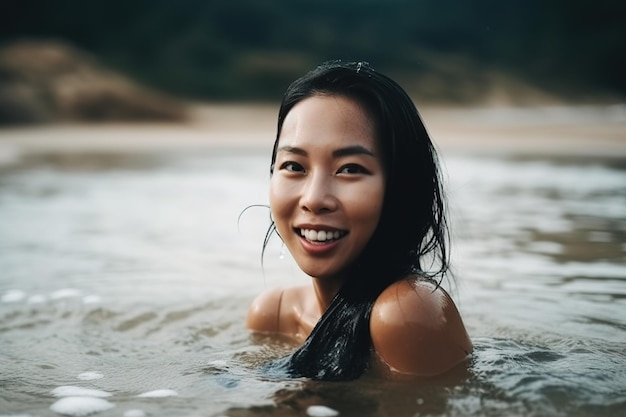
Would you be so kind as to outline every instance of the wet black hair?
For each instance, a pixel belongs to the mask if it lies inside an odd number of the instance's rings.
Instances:
[[[436,150],[412,100],[401,86],[388,77],[374,70],[366,62],[352,62],[332,61],[321,65],[295,81],[287,88],[279,110],[277,132],[272,154],[270,170],[272,175],[283,122],[294,105],[307,98],[318,95],[340,96],[353,100],[360,105],[375,124],[377,145],[381,153],[386,179],[383,206],[380,221],[372,237],[362,252],[348,269],[346,281],[305,342],[291,355],[273,363],[268,367],[274,372],[283,370],[290,376],[329,380],[345,380],[358,378],[367,367],[371,353],[369,322],[372,307],[379,294],[392,283],[412,275],[421,279],[432,280],[439,284],[449,269],[448,236],[444,195]],[[276,228],[273,220],[264,240],[264,249]]]

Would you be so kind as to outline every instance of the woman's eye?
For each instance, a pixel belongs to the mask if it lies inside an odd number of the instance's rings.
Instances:
[[[280,167],[281,170],[285,170],[289,172],[303,172],[304,168],[299,164],[295,162],[289,161],[283,163]]]
[[[360,165],[354,164],[349,164],[340,168],[339,172],[337,173],[344,174],[365,174],[369,173],[369,171]]]

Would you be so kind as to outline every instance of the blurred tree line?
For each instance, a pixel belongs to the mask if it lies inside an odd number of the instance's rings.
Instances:
[[[21,38],[49,38],[66,41],[94,54],[105,63],[126,73],[146,84],[175,94],[198,99],[276,99],[290,81],[318,63],[327,59],[366,60],[378,69],[403,80],[444,69],[450,73],[450,82],[486,70],[509,74],[547,91],[566,96],[584,96],[594,92],[626,97],[626,2],[619,0],[473,0],[191,0],[3,0],[0,4],[0,44]]]

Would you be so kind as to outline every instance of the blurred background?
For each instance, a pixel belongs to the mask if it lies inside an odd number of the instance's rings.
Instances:
[[[570,103],[578,104],[622,102],[626,94],[626,3],[615,0],[580,1],[552,0],[473,1],[453,0],[317,0],[242,0],[224,1],[190,0],[120,0],[98,1],[66,0],[4,0],[0,5],[0,125],[66,119],[90,120],[185,119],[184,101],[277,102],[288,83],[322,61],[335,59],[367,61],[375,68],[396,78],[420,103],[492,106],[496,105],[521,106]]]

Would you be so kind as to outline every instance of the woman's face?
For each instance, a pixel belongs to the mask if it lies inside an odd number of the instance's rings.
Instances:
[[[316,95],[305,99],[294,106],[285,118],[278,140],[274,169],[270,183],[270,204],[277,230],[297,263],[306,274],[316,278],[328,278],[342,280],[341,272],[360,254],[373,234],[379,222],[383,204],[385,179],[380,152],[377,145],[374,123],[355,101],[341,96]]]

